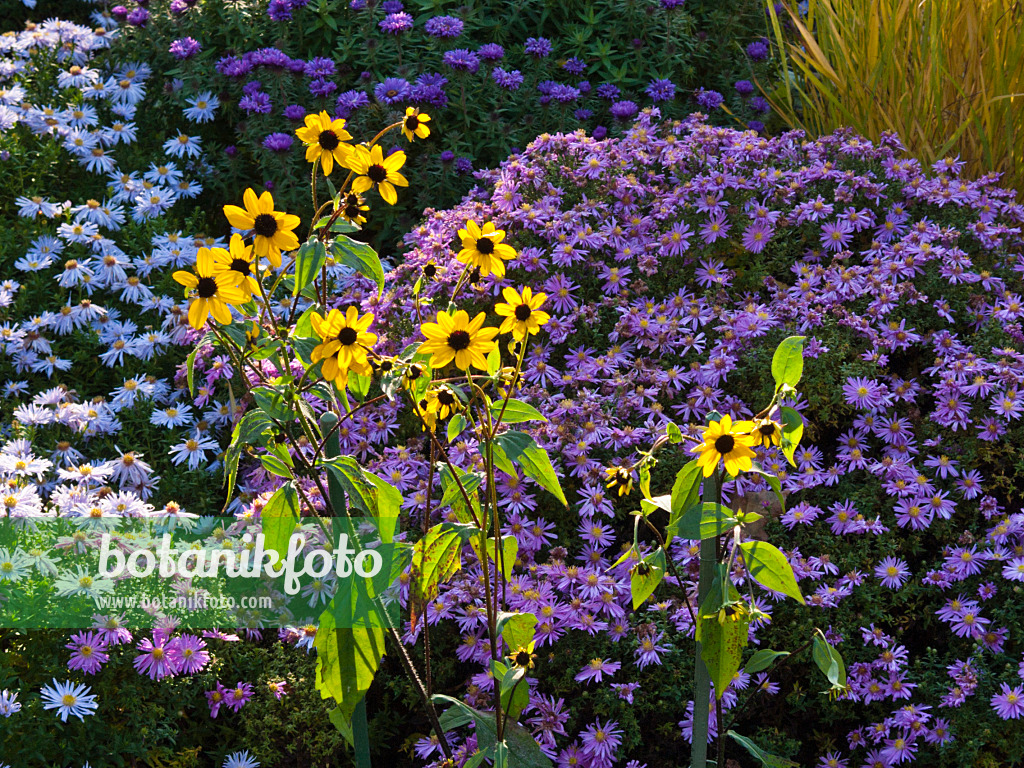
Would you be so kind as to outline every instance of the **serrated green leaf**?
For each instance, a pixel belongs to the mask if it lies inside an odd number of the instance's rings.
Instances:
[[[647,555],[632,570],[630,576],[630,584],[633,610],[637,610],[651,595],[664,577],[667,565],[665,551],[659,546],[654,552]]]
[[[378,287],[378,296],[382,293],[384,282],[384,274],[382,264],[379,257],[372,247],[365,243],[357,241],[343,234],[339,234],[331,243],[331,253],[338,262],[351,268],[375,282]]]
[[[737,525],[738,521],[727,507],[711,502],[695,503],[675,521],[670,523],[671,533],[686,539],[699,540],[717,537],[730,530]]]
[[[537,619],[533,613],[523,612],[507,612],[499,611],[496,627],[498,632],[504,640],[510,654],[521,648],[530,648],[534,638]]]
[[[317,239],[313,239],[302,244],[296,252],[295,277],[292,293],[293,296],[298,296],[304,287],[312,283],[319,275],[328,258],[324,245]]]
[[[415,544],[410,572],[410,590],[409,601],[411,626],[414,630],[418,618],[425,609],[426,604],[437,596],[439,584],[444,583],[461,568],[461,549],[463,545],[463,539],[459,531],[441,524],[433,527]]]
[[[289,540],[300,520],[300,510],[299,497],[293,485],[290,481],[281,486],[268,501],[261,514],[261,521],[265,544],[265,549],[275,551],[283,558],[287,554]]]
[[[706,618],[703,608],[699,619],[701,655],[714,686],[716,698],[720,699],[728,687],[741,664],[743,651],[747,644],[749,622],[744,614],[738,619],[729,618],[720,623],[717,612]]]
[[[507,432],[497,436],[495,443],[501,446],[508,459],[520,466],[525,474],[551,493],[568,509],[568,505],[547,451],[537,445],[531,437],[520,432]]]
[[[502,417],[502,423],[510,424],[536,420],[546,422],[547,418],[531,405],[514,398],[509,398]],[[492,419],[497,420],[502,411],[504,400],[491,404],[490,410]]]
[[[317,651],[316,686],[323,698],[333,698],[339,711],[337,716],[345,722],[351,722],[353,712],[357,703],[362,700],[373,681],[385,651],[385,637],[383,628],[376,626],[349,628],[337,628],[332,610],[328,609],[321,616],[314,644]]]

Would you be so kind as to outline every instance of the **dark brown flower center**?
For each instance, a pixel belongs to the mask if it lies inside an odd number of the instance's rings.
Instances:
[[[338,147],[340,143],[338,136],[333,130],[323,130],[318,137],[318,143],[325,151],[332,151]]]
[[[514,313],[517,320],[524,322],[529,319],[532,313],[531,308],[526,304],[519,304],[515,309]]]
[[[438,402],[443,406],[450,407],[455,404],[455,399],[452,393],[446,390],[442,390],[438,393],[437,398]]]
[[[715,450],[720,454],[725,455],[730,453],[735,448],[735,441],[733,436],[729,435],[721,435],[716,440],[714,444]]]
[[[411,115],[405,118],[405,128],[411,132],[415,132],[415,130],[419,127],[420,123],[419,117],[415,115]]]
[[[340,343],[344,346],[350,346],[356,344],[358,337],[357,331],[354,328],[346,327],[339,332],[337,338]]]
[[[197,290],[198,296],[203,299],[208,299],[214,296],[217,292],[217,284],[214,278],[210,277],[200,277],[198,281]]]
[[[527,667],[531,662],[529,651],[521,650],[516,653],[514,660],[515,665],[519,667]]]
[[[765,424],[760,426],[759,431],[762,436],[770,436],[774,434],[775,428],[773,424]]]
[[[271,238],[277,231],[278,227],[276,219],[271,214],[261,213],[255,217],[253,229],[256,235]]]
[[[495,251],[494,243],[490,238],[482,237],[476,242],[476,249],[483,254],[491,254]]]
[[[383,166],[378,164],[370,165],[367,171],[367,175],[373,182],[378,184],[386,180],[387,176],[387,169]]]
[[[449,347],[457,351],[465,350],[470,346],[471,340],[469,333],[463,330],[456,330],[451,333],[448,338],[448,343]]]
[[[251,275],[250,266],[249,262],[248,262],[243,259],[237,258],[232,260],[230,268],[233,271],[241,273],[247,276]]]

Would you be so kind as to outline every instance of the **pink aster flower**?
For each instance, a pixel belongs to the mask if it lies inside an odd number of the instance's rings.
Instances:
[[[138,649],[143,652],[133,660],[133,665],[140,674],[146,674],[153,680],[159,680],[165,677],[174,675],[177,671],[168,655],[166,645],[167,637],[165,632],[154,632],[154,639],[145,638],[139,642]]]
[[[237,713],[252,697],[253,693],[253,686],[249,683],[239,681],[234,688],[227,691],[225,705]]]
[[[228,690],[217,680],[215,689],[210,691],[205,692],[208,702],[211,718],[217,718],[221,705],[226,702]]]
[[[167,646],[167,655],[170,663],[178,672],[189,675],[199,672],[209,663],[210,658],[205,641],[195,635],[185,634],[172,640]]]
[[[578,682],[602,682],[604,675],[612,676],[619,671],[622,663],[595,658],[573,678]]]
[[[94,674],[102,668],[103,664],[109,661],[109,656],[106,652],[106,644],[101,634],[94,632],[81,632],[71,636],[71,641],[64,646],[73,651],[72,655],[68,663],[68,668],[72,670],[78,669],[87,674]]]
[[[1018,686],[1011,689],[1007,683],[1002,683],[1000,693],[992,697],[990,701],[991,707],[1003,720],[1020,718],[1024,711],[1024,687]]]

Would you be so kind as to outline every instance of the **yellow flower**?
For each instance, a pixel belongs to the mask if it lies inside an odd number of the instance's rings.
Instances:
[[[462,409],[461,403],[452,390],[445,385],[428,391],[420,404],[422,410],[435,414],[440,419],[445,419],[453,413]]]
[[[459,262],[479,268],[481,277],[487,277],[492,271],[499,279],[505,275],[504,260],[509,260],[517,256],[514,247],[501,242],[505,236],[505,231],[495,229],[493,222],[485,223],[482,228],[471,220],[466,223],[466,228],[457,231],[463,245],[457,256]]]
[[[405,116],[402,122],[402,132],[411,143],[415,137],[422,139],[426,139],[430,134],[430,128],[425,124],[431,120],[430,116],[425,113],[421,113],[418,108],[411,107],[407,107]]]
[[[628,494],[631,492],[633,480],[630,471],[622,467],[610,467],[605,470],[608,481],[606,484],[607,489],[616,488],[620,497]]]
[[[307,145],[305,156],[308,162],[320,161],[324,174],[329,176],[332,171],[336,160],[339,165],[347,166],[347,159],[352,150],[351,146],[344,143],[353,137],[345,130],[345,119],[333,119],[325,110],[318,114],[309,114],[304,119],[305,126],[296,130],[296,136]]]
[[[547,323],[550,319],[550,315],[543,311],[539,311],[539,307],[546,301],[546,294],[540,292],[533,296],[531,287],[524,287],[521,296],[513,287],[506,287],[501,294],[507,303],[495,305],[495,313],[505,318],[498,331],[503,334],[511,332],[516,340],[524,340],[527,334],[536,334],[541,326]]]
[[[311,357],[312,364],[324,359],[322,371],[325,379],[335,382],[341,389],[347,385],[349,369],[363,376],[371,376],[372,369],[367,358],[367,351],[377,340],[377,335],[367,331],[374,318],[371,312],[359,317],[357,308],[350,306],[345,313],[333,308],[325,318],[315,311],[311,317],[312,328],[324,342],[314,348]]]
[[[361,194],[376,186],[381,198],[393,206],[397,201],[397,193],[395,186],[408,187],[408,181],[398,171],[406,161],[405,153],[399,150],[384,158],[380,144],[368,149],[361,144],[354,148],[345,164],[358,175],[352,182],[351,191],[356,194]]]
[[[213,269],[215,276],[226,271],[234,280],[234,285],[240,288],[247,294],[247,298],[259,293],[259,282],[254,270],[252,247],[245,245],[241,236],[236,233],[231,236],[228,250],[220,248],[209,249],[213,257],[214,265]]]
[[[300,217],[275,210],[271,192],[265,191],[257,198],[255,191],[250,188],[246,190],[243,196],[244,208],[232,205],[225,205],[223,209],[230,224],[238,229],[246,231],[251,230],[254,235],[254,249],[257,256],[267,257],[275,268],[281,266],[281,252],[298,248],[298,239],[293,231],[300,223]]]
[[[186,287],[186,296],[194,291],[195,297],[189,306],[188,317],[190,325],[198,330],[204,326],[209,315],[213,315],[214,319],[221,324],[230,324],[232,319],[229,305],[243,305],[249,298],[245,291],[234,284],[236,277],[229,271],[215,272],[213,255],[209,249],[200,248],[198,254],[194,273],[180,270],[173,274],[174,280]]]
[[[776,422],[769,418],[754,421],[752,433],[757,439],[756,444],[760,444],[765,447],[778,446],[781,444],[781,426]]]
[[[453,316],[446,312],[438,312],[436,316],[437,323],[423,323],[420,330],[428,340],[419,346],[418,353],[431,354],[430,366],[437,369],[454,360],[456,367],[465,371],[471,366],[483,370],[487,369],[486,355],[497,347],[493,339],[498,333],[498,328],[482,328],[486,314],[480,313],[471,322],[466,311],[460,310]]]
[[[369,206],[364,204],[365,202],[363,197],[353,193],[349,193],[345,197],[341,205],[341,217],[350,223],[360,227],[367,220],[361,213],[369,210]]]
[[[514,666],[529,669],[533,669],[535,665],[536,654],[532,652],[533,643],[528,647],[519,646],[514,653],[509,656]]]
[[[690,452],[699,453],[698,463],[703,469],[703,477],[709,477],[715,470],[720,460],[724,461],[726,470],[734,476],[751,468],[754,454],[750,446],[757,444],[757,436],[749,434],[751,422],[739,422],[734,425],[729,415],[725,415],[718,421],[714,421],[704,429],[703,442],[699,445],[692,448]],[[749,427],[744,432],[743,427]]]

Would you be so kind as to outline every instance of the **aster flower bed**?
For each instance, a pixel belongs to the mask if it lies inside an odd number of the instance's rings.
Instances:
[[[1021,208],[994,178],[961,180],[955,158],[930,170],[903,156],[895,136],[878,146],[842,132],[811,143],[796,133],[773,139],[711,127],[698,118],[662,123],[649,113],[619,141],[580,134],[542,136],[523,153],[480,177],[481,186],[459,207],[434,213],[408,236],[408,260],[391,274],[383,301],[356,287],[343,298],[375,313],[378,332],[395,351],[420,337],[410,319],[446,302],[460,273],[452,245],[467,220],[494,222],[520,250],[503,275],[481,276],[474,287],[482,309],[507,285],[526,285],[547,294],[545,336],[526,351],[523,395],[550,420],[530,433],[556,460],[572,511],[552,506],[528,478],[508,477],[498,488],[513,510],[506,532],[516,536],[523,568],[513,578],[512,607],[537,611],[539,657],[526,720],[541,744],[564,764],[610,765],[617,756],[662,763],[689,737],[688,674],[680,661],[693,627],[683,606],[673,599],[633,613],[627,573],[610,567],[625,539],[625,512],[635,505],[605,489],[606,466],[633,463],[635,451],[651,444],[668,420],[699,425],[710,410],[749,418],[746,403],[762,402],[768,352],[784,334],[808,336],[805,381],[789,403],[805,418],[807,443],[790,468],[777,449],[759,449],[762,465],[781,476],[788,510],[768,523],[770,537],[786,549],[810,605],[848,663],[850,689],[832,704],[797,683],[808,660],[797,655],[779,670],[739,675],[726,697],[728,715],[776,751],[823,765],[961,764],[982,753],[1003,761],[1021,747],[1010,724],[1021,716],[1019,601],[1022,566],[1019,483],[1021,351]],[[428,473],[414,435],[379,454],[363,432],[397,423],[395,415],[366,413],[342,434],[342,451],[379,459],[375,467],[404,493],[413,511]],[[459,633],[470,703],[486,690],[486,673],[472,671],[488,654],[472,620],[474,571],[454,579],[426,619]],[[772,621],[751,625],[761,648],[792,648],[793,615],[766,595],[758,601]],[[734,506],[771,512],[767,488],[747,475],[725,489]],[[695,578],[696,546],[680,541],[672,551],[679,567]],[[472,438],[452,435],[452,456],[472,455]],[[667,465],[656,471],[652,486],[671,484]]]
[[[396,209],[370,221],[371,232],[386,228],[388,245],[416,222],[423,207],[453,205],[472,184],[471,170],[493,166],[542,131],[586,129],[616,133],[631,121],[641,106],[659,104],[667,115],[684,115],[700,104],[731,121],[718,105],[758,127],[769,109],[749,82],[756,74],[764,79],[767,48],[757,38],[767,28],[757,3],[704,4],[646,0],[615,5],[520,3],[509,17],[506,3],[483,3],[467,8],[440,10],[402,1],[333,3],[278,0],[252,6],[215,2],[159,1],[113,7],[133,49],[169,75],[177,102],[215,97],[222,106],[213,121],[199,128],[218,173],[209,182],[222,198],[230,197],[241,183],[269,188],[303,172],[301,154],[291,135],[306,113],[324,111],[349,121],[357,134],[389,122],[410,103],[439,116],[436,142],[410,159],[421,184]],[[287,208],[305,215],[306,200],[295,184],[278,189]]]

